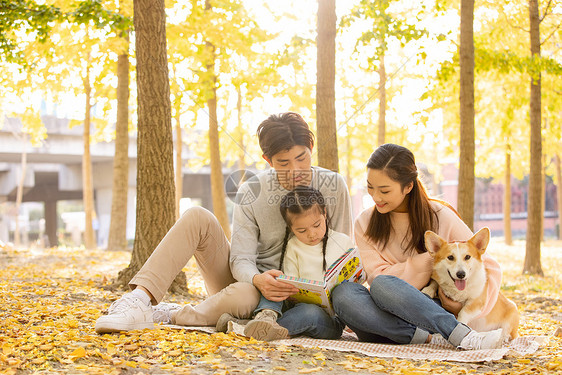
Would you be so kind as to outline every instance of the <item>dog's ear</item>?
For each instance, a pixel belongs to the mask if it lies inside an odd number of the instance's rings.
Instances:
[[[489,242],[490,238],[490,232],[489,228],[485,227],[481,229],[476,233],[474,235],[469,241],[475,246],[480,254],[482,254],[485,252]]]
[[[426,231],[424,235],[424,239],[425,247],[430,254],[433,255],[439,251],[439,250],[443,245],[446,241],[440,237],[440,236],[433,232],[429,230],[427,231]]]

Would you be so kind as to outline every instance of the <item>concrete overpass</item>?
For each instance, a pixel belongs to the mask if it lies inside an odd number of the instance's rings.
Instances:
[[[57,244],[57,202],[68,200],[82,200],[82,179],[83,129],[82,125],[69,128],[69,120],[45,114],[42,119],[47,131],[48,136],[39,147],[32,147],[29,141],[23,141],[21,135],[22,125],[19,118],[5,118],[4,125],[0,130],[0,203],[8,201],[15,202],[18,186],[22,172],[21,158],[24,151],[27,155],[27,165],[24,179],[23,202],[40,202],[44,203],[45,231],[51,246]],[[95,207],[97,218],[97,242],[100,247],[106,247],[109,230],[112,190],[114,142],[100,142],[91,145],[91,150]],[[194,173],[184,169],[184,180],[182,196],[199,199],[202,206],[212,210],[209,169]],[[127,239],[133,239],[135,228],[137,145],[136,135],[130,135],[129,152]],[[0,211],[0,240],[8,243],[7,233],[13,217]],[[192,155],[185,143],[183,153],[185,163]],[[92,127],[92,134],[96,131]]]

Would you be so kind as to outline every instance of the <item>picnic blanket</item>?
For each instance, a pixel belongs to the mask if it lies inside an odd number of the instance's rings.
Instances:
[[[439,344],[421,344],[399,345],[370,343],[358,341],[357,336],[353,333],[345,332],[339,340],[330,340],[314,339],[303,336],[289,339],[270,341],[274,345],[297,346],[308,348],[319,348],[347,352],[354,352],[374,357],[410,359],[415,360],[433,360],[463,362],[482,362],[499,360],[508,355],[521,356],[534,353],[546,342],[548,336],[525,336],[519,337],[503,347],[498,349],[476,350],[458,350],[444,340]],[[193,330],[210,333],[216,333],[215,327],[194,327],[167,325],[167,327],[179,329]]]

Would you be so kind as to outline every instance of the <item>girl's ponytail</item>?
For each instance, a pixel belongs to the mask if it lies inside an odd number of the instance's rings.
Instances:
[[[291,231],[288,225],[286,228],[286,229],[281,252],[279,267],[279,270],[283,271],[282,270],[285,255],[288,241]]]

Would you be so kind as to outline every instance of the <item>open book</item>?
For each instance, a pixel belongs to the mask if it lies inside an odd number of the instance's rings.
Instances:
[[[290,299],[296,302],[312,303],[320,306],[326,310],[332,316],[335,314],[331,303],[331,292],[333,288],[343,282],[353,282],[362,283],[366,280],[358,249],[354,248],[350,248],[327,269],[325,273],[324,280],[311,280],[292,276],[282,275],[277,277],[278,280],[292,284],[299,288],[299,292],[291,296]]]

